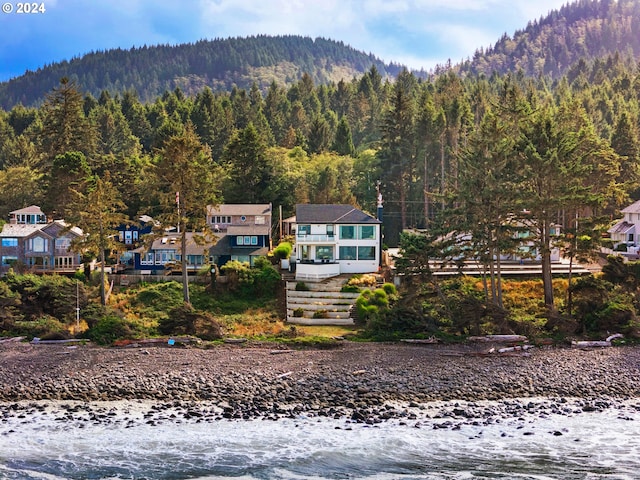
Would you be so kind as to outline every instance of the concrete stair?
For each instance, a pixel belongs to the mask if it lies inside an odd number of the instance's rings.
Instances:
[[[305,325],[354,325],[351,311],[360,293],[344,292],[339,291],[351,276],[339,276],[317,283],[305,283],[309,290],[296,290],[297,281],[286,281],[287,322],[292,324]],[[294,310],[302,309],[302,316],[294,316]],[[321,318],[318,312],[322,313]]]

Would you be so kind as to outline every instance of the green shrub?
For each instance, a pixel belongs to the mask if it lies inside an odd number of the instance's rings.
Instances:
[[[68,330],[64,323],[57,319],[49,315],[44,315],[37,319],[26,321],[16,321],[15,324],[16,333],[31,338],[37,337],[43,339],[62,339],[71,338]]]
[[[82,307],[88,303],[87,294],[84,285],[76,280],[57,275],[44,275],[40,276],[32,274],[19,275],[10,272],[3,278],[9,289],[20,296],[21,310],[25,320],[35,320],[45,315],[70,321],[75,318],[77,301]]]
[[[313,318],[316,319],[321,319],[328,318],[328,311],[324,309],[319,309],[321,310],[316,310],[313,315]]]
[[[110,345],[115,341],[121,339],[134,339],[139,337],[141,332],[136,325],[116,315],[109,315],[102,318],[91,328],[85,332],[83,336],[100,345]]]
[[[299,307],[293,310],[293,316],[296,317],[303,317],[304,313],[304,309],[300,307]]]
[[[361,288],[356,285],[346,284],[342,286],[341,291],[341,292],[346,293],[359,293],[361,292]]]
[[[175,281],[163,282],[143,285],[137,293],[136,300],[141,304],[148,307],[152,307],[156,310],[167,312],[181,305],[184,301],[183,297],[182,284]]]
[[[382,288],[389,296],[393,295],[397,295],[397,290],[395,286],[391,283],[383,283]]]
[[[291,243],[287,242],[280,242],[278,246],[273,250],[273,256],[278,260],[286,259],[290,257],[293,249]]]

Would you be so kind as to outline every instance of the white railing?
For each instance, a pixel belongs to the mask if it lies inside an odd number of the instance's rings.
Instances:
[[[336,276],[340,274],[340,263],[298,263],[296,266],[296,279],[298,280],[319,281]]]
[[[312,242],[335,242],[335,235],[319,234],[297,234],[297,239],[299,242],[303,242],[307,243]]]

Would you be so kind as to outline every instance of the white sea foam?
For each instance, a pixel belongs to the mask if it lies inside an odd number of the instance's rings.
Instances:
[[[277,479],[368,478],[372,480],[407,479],[486,479],[493,478],[544,479],[633,479],[640,470],[640,415],[634,402],[596,412],[578,413],[575,408],[565,415],[540,413],[506,417],[461,418],[445,414],[452,411],[451,405],[440,403],[411,411],[418,416],[410,421],[397,419],[373,425],[309,416],[292,419],[244,421],[185,419],[181,409],[153,410],[150,402],[110,402],[92,403],[69,414],[68,403],[45,402],[46,408],[33,408],[38,404],[31,402],[0,418],[0,478],[15,479],[180,479]],[[473,404],[477,409],[490,408],[496,403]],[[433,428],[447,421],[451,422],[447,428]]]

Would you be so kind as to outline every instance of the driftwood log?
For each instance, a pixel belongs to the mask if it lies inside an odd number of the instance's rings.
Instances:
[[[484,336],[473,336],[468,338],[469,341],[478,342],[484,342],[507,343],[518,343],[525,342],[528,340],[526,336],[518,335],[488,335]]]

